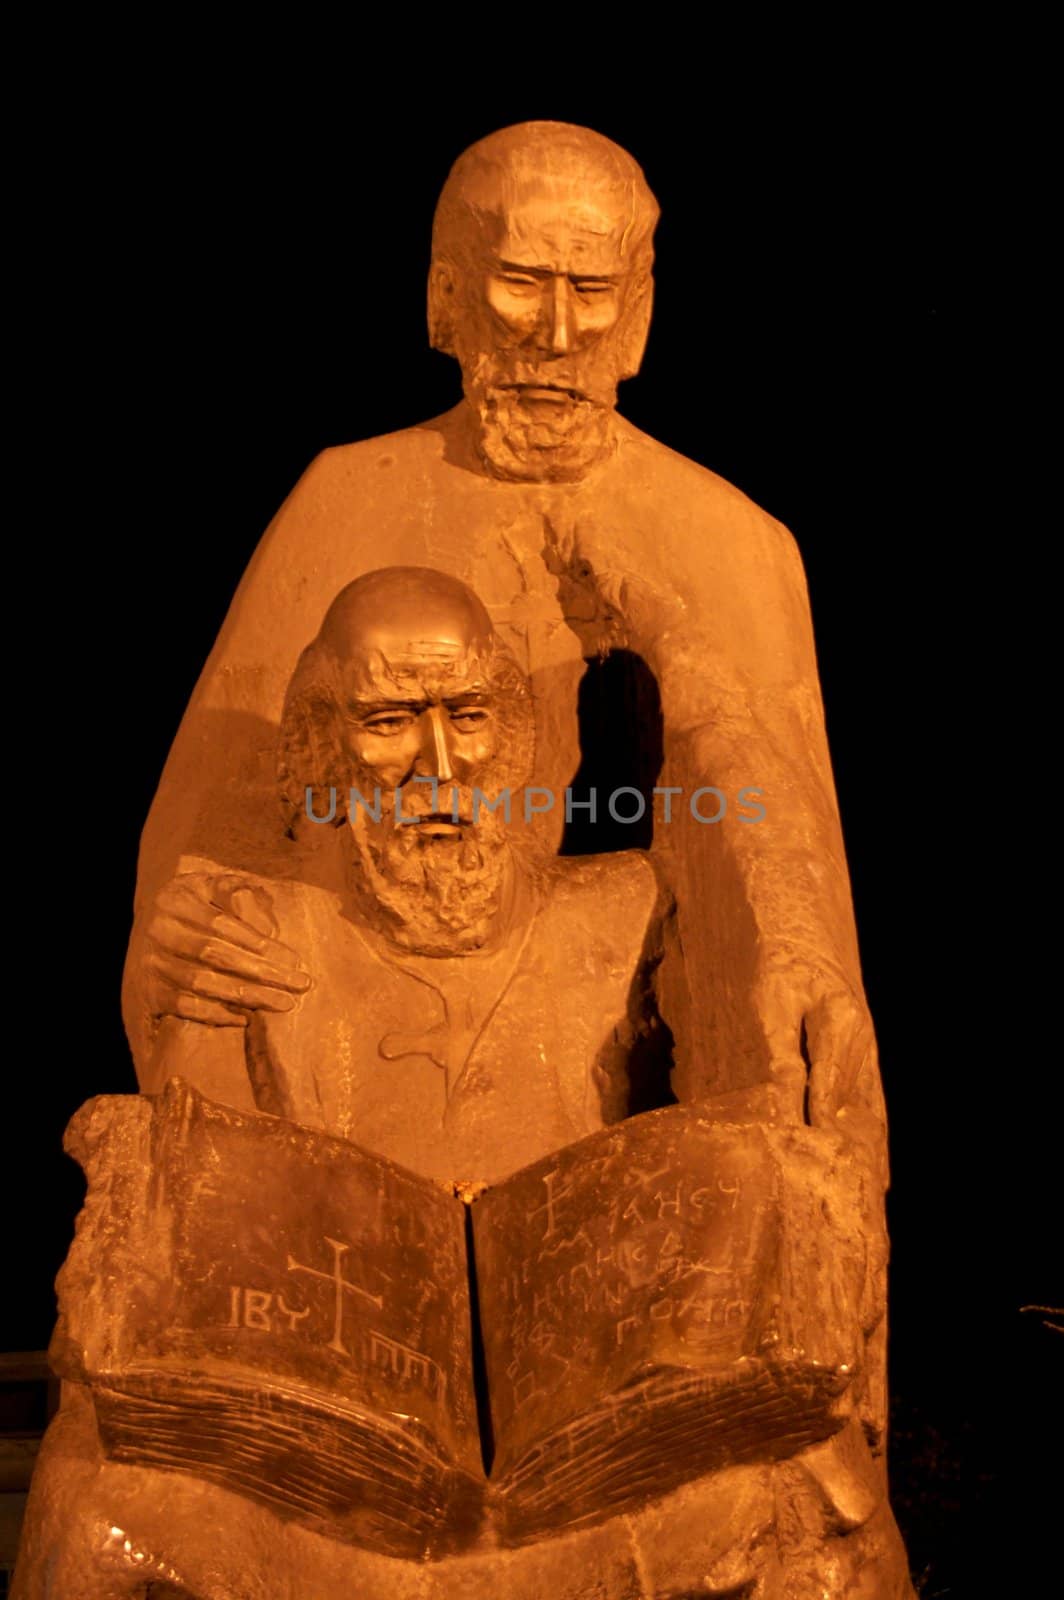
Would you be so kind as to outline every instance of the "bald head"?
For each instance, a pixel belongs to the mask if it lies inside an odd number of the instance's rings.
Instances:
[[[415,567],[394,567],[370,572],[344,588],[334,600],[320,628],[319,641],[338,663],[367,663],[379,657],[397,669],[438,662],[443,666],[471,653],[478,656],[490,648],[494,627],[478,596],[458,580],[434,569]]]
[[[281,723],[280,779],[287,806],[297,815],[307,791],[346,790],[352,784],[393,790],[417,775],[501,787],[526,783],[531,764],[534,734],[528,679],[496,633],[488,613],[474,592],[453,576],[434,569],[396,566],[367,573],[338,592],[316,636],[303,653],[289,686]]]
[[[652,235],[660,212],[640,167],[623,148],[590,129],[564,123],[537,121],[515,125],[492,134],[474,144],[456,161],[441,193],[434,222],[432,254],[460,258],[478,236],[504,248],[527,211],[569,232],[575,265],[598,265],[605,245],[613,244],[620,259],[649,271],[652,261]]]

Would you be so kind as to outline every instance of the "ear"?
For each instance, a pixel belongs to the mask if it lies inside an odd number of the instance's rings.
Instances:
[[[450,262],[442,258],[433,259],[429,272],[427,302],[429,338],[431,347],[451,356],[456,354],[454,347],[454,307],[456,295],[456,275]]]
[[[619,381],[634,376],[638,373],[645,350],[653,308],[653,275],[648,271],[633,289],[631,298],[625,310],[624,317],[625,324],[619,348],[620,365]]]

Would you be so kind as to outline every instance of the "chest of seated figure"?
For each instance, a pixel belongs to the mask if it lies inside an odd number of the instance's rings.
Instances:
[[[292,1012],[267,1018],[264,1031],[268,1069],[293,1119],[351,1140],[426,1176],[448,1181],[494,1181],[604,1125],[611,1097],[610,1084],[622,1065],[654,892],[651,873],[643,866],[635,915],[622,926],[589,931],[583,896],[534,893],[518,926],[492,951],[449,959],[407,956],[383,945],[343,913],[338,896],[294,883],[272,891],[283,939],[305,952],[314,983]]]

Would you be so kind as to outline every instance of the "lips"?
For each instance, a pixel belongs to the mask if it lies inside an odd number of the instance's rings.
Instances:
[[[561,406],[578,403],[585,398],[578,389],[552,384],[515,383],[504,386],[516,394],[521,401],[527,403]]]
[[[575,391],[557,388],[550,386],[530,386],[520,386],[519,391],[522,399],[526,400],[559,404],[573,403],[578,397]]]
[[[460,815],[458,823],[454,822],[452,813],[445,814],[431,814],[419,819],[416,825],[420,834],[433,838],[460,838],[464,826],[472,826],[472,819]]]

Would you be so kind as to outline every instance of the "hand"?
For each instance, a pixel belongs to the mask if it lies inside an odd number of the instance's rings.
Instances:
[[[311,982],[294,952],[276,937],[278,930],[266,890],[241,877],[190,873],[175,878],[159,894],[146,929],[147,952],[146,967],[148,1004],[153,1017],[168,1015],[217,1026],[240,1027],[247,1025],[249,1011],[289,1011]]]
[[[797,1121],[851,1138],[872,1151],[885,1172],[885,1120],[874,1030],[866,1002],[839,973],[820,964],[794,957],[776,963],[772,971],[757,986],[756,1003],[772,1057],[772,1077],[788,1093]]]

